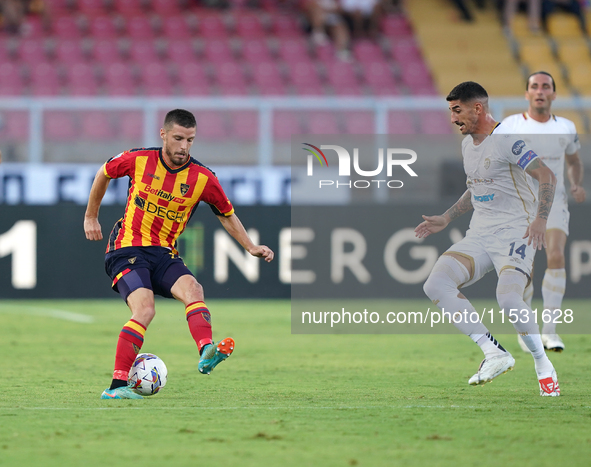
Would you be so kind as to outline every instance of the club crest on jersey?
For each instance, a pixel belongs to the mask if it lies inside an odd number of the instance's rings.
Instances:
[[[190,187],[190,185],[189,184],[181,183],[180,186],[180,191],[182,196],[185,196],[188,191],[189,191]]]
[[[522,150],[525,146],[525,142],[523,140],[519,140],[515,142],[512,148],[512,151],[514,155],[518,155],[521,154]]]
[[[491,167],[490,166],[491,163],[489,158],[485,158],[484,162],[484,166],[485,170],[487,170]]]

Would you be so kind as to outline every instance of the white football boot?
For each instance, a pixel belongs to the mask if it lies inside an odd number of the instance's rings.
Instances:
[[[469,379],[469,385],[482,385],[492,381],[495,378],[500,375],[512,370],[515,364],[515,360],[509,352],[505,352],[504,354],[484,359],[481,363],[477,373]]]
[[[561,352],[566,348],[562,340],[558,334],[554,333],[555,334],[542,334],[541,337],[544,348],[550,351]]]
[[[555,397],[560,396],[560,388],[558,383],[556,371],[553,371],[551,375],[547,378],[539,379],[540,392],[540,396]]]

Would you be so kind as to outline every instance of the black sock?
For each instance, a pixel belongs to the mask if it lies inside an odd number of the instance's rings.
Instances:
[[[128,382],[124,380],[114,379],[113,378],[111,385],[109,389],[112,390],[120,387],[124,387],[128,385]]]

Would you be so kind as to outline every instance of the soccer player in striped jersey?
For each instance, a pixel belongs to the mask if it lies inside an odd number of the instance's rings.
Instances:
[[[483,350],[484,358],[477,372],[468,381],[470,385],[484,385],[514,367],[515,360],[490,333],[479,319],[474,320],[473,315],[479,316],[473,306],[459,290],[476,282],[489,272],[495,270],[498,276],[496,295],[499,306],[506,314],[519,313],[510,321],[530,350],[533,357],[541,396],[560,396],[556,371],[545,352],[533,312],[523,300],[524,289],[530,281],[535,251],[546,246],[546,224],[553,199],[556,180],[552,172],[518,135],[509,133],[490,115],[486,90],[476,82],[464,82],[455,87],[447,97],[452,123],[458,125],[462,134],[466,136],[462,143],[462,152],[467,181],[467,190],[453,206],[441,215],[423,217],[424,221],[415,228],[416,237],[423,238],[441,231],[454,219],[465,213],[473,211],[469,229],[463,239],[450,247],[437,261],[424,285],[425,293],[449,318],[458,329],[470,337]],[[532,178],[540,182],[536,198],[534,194]]]
[[[98,217],[100,205],[111,179],[128,176],[130,180],[129,194],[123,218],[116,223],[110,234],[105,259],[106,270],[112,280],[112,288],[121,295],[131,310],[132,317],[123,327],[117,343],[112,384],[100,396],[104,399],[142,399],[128,387],[128,373],[135,358],[142,346],[146,331],[155,314],[154,294],[183,301],[190,332],[201,356],[197,367],[202,374],[209,374],[216,365],[230,356],[234,348],[233,338],[226,338],[213,344],[210,312],[204,301],[204,290],[179,256],[175,245],[200,201],[209,205],[230,235],[253,256],[262,258],[268,262],[273,260],[274,252],[265,245],[256,245],[252,242],[213,172],[189,155],[196,133],[196,121],[194,115],[186,110],[176,109],[166,115],[160,134],[163,143],[161,148],[134,149],[120,154],[108,160],[97,172],[90,193],[84,221],[84,230],[88,240],[100,241],[103,237]]]
[[[571,120],[551,114],[552,103],[556,97],[556,89],[553,77],[549,73],[538,71],[529,76],[526,85],[525,97],[529,103],[528,112],[512,115],[504,119],[502,123],[515,133],[523,135],[532,148],[553,172],[557,179],[557,184],[554,201],[548,218],[546,235],[548,246],[546,251],[547,265],[542,284],[543,309],[551,311],[549,322],[544,322],[542,329],[542,340],[546,349],[559,352],[565,349],[564,343],[556,331],[556,322],[557,316],[554,312],[561,309],[566,286],[565,253],[566,242],[569,231],[569,222],[568,197],[564,181],[565,159],[567,169],[566,173],[570,183],[570,191],[575,201],[579,203],[585,201],[586,193],[582,186],[583,168],[578,152],[580,146],[575,125]],[[525,301],[531,306],[533,294],[532,283],[525,291]],[[518,341],[524,351],[530,352],[519,336]]]

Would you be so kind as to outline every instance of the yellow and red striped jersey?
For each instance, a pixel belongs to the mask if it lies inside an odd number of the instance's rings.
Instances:
[[[130,176],[130,187],[124,217],[116,223],[110,235],[107,252],[130,246],[160,246],[169,248],[176,253],[176,240],[184,230],[197,205],[202,201],[210,205],[216,214],[230,216],[234,211],[233,206],[226,196],[215,174],[192,157],[184,166],[174,169],[170,168],[165,162],[162,156],[162,148],[141,148],[124,152],[106,162],[103,167],[104,174],[110,179]]]

